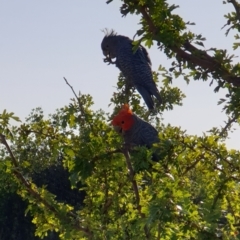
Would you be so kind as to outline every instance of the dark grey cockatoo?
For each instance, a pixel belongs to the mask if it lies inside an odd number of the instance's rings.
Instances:
[[[106,33],[102,41],[101,46],[103,53],[106,58],[104,60],[105,62],[114,63],[120,70],[126,79],[128,86],[134,86],[141,95],[149,109],[150,110],[154,109],[154,104],[152,96],[155,96],[160,103],[163,103],[159,92],[153,79],[153,76],[151,68],[151,61],[147,51],[141,44],[135,52],[133,52],[133,47],[132,42],[134,41],[125,36],[119,35],[112,30],[112,31]],[[116,58],[115,62],[111,61]]]

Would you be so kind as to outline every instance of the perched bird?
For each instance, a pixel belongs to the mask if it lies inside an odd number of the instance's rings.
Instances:
[[[147,148],[151,148],[153,144],[159,142],[158,133],[157,131],[152,125],[138,117],[137,115],[133,114],[128,105],[129,104],[125,104],[119,112],[113,119],[111,123],[114,127],[115,131],[122,135],[124,140],[125,144],[132,146],[146,146]],[[157,161],[157,155],[153,155],[153,156],[152,160]]]
[[[103,53],[105,57],[104,61],[110,64],[115,64],[120,70],[125,77],[127,86],[134,86],[143,98],[150,111],[154,109],[154,104],[152,96],[156,97],[159,103],[162,103],[162,99],[154,81],[151,68],[151,61],[147,51],[141,44],[135,52],[133,52],[133,47],[132,42],[134,41],[125,36],[119,35],[113,31],[107,32],[102,41],[101,46]],[[115,62],[112,60],[116,58]]]

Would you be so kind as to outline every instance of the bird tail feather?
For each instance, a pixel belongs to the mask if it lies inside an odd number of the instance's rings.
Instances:
[[[154,108],[154,103],[150,93],[145,89],[141,86],[136,86],[136,88],[140,94],[143,98],[147,106],[148,106],[149,110],[153,110]]]

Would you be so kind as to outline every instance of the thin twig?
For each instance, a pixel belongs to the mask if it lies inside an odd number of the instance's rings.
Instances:
[[[68,86],[70,87],[78,103],[79,109],[81,114],[84,118],[84,123],[87,123],[90,128],[95,135],[97,135],[97,132],[96,134],[93,127],[93,123],[92,125],[88,120],[87,122],[87,115],[90,115],[88,114],[87,114],[81,102],[79,97],[77,97],[77,95],[73,88],[69,83],[65,77],[63,77],[63,78]]]
[[[233,4],[234,7],[236,12],[237,19],[240,23],[240,4],[235,0],[228,0],[228,2]]]
[[[72,86],[71,86],[65,77],[63,77],[63,78],[68,86],[70,87],[75,97],[78,102],[79,108],[82,114],[85,115],[85,111],[80,101],[80,100]]]
[[[78,98],[78,97],[73,88],[69,83],[65,77],[63,77],[63,78],[68,86],[70,87],[72,91],[76,98],[77,100]]]

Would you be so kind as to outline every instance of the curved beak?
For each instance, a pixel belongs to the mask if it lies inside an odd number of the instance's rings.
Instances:
[[[108,51],[103,51],[105,50],[102,51],[104,56],[106,57],[110,56],[109,55]]]
[[[122,132],[122,128],[118,126],[113,126],[114,130],[118,133],[121,134]]]

